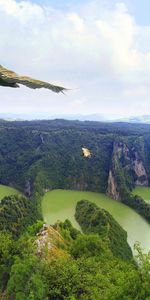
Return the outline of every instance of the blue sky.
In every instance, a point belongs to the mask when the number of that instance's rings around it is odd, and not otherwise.
[[[133,14],[137,22],[142,25],[149,25],[150,21],[149,15],[150,9],[150,1],[148,0],[124,0],[123,2],[127,5],[129,13]],[[33,3],[37,3],[41,5],[50,5],[56,8],[66,10],[70,5],[75,6],[78,4],[86,4],[87,2],[87,0],[71,0],[73,1],[67,0],[43,0],[34,0]],[[107,3],[105,4],[110,7],[114,7],[115,4],[120,1],[112,0],[102,1]]]
[[[30,90],[24,87],[18,89],[0,88],[1,97],[0,98],[1,112],[24,113],[48,113],[52,115],[57,114],[91,114],[96,113],[123,116],[150,114],[150,21],[149,17],[150,1],[146,0],[126,0],[122,1],[114,0],[72,0],[68,1],[40,0],[28,1],[0,0],[0,17],[1,21],[0,34],[0,56],[2,65],[19,73],[28,75],[57,84],[60,84],[73,89],[66,95],[56,95],[46,90]]]

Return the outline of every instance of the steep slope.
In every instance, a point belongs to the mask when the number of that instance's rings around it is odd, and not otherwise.
[[[123,138],[118,141],[114,141],[113,149],[111,166],[109,171],[108,184],[108,189],[107,191],[108,195],[117,200],[121,197],[121,185],[126,187],[126,188],[131,190],[135,186],[148,186],[149,182],[148,181],[148,175],[145,166],[145,161],[144,144],[144,140],[140,138],[132,141],[132,144],[128,138],[128,140]],[[136,147],[134,146],[136,142]]]
[[[79,223],[81,227],[83,232],[87,234],[91,233],[98,234],[102,239],[104,241],[109,245],[110,249],[114,255],[123,259],[130,259],[132,256],[132,252],[130,247],[127,242],[127,234],[126,232],[105,209],[101,209],[95,204],[86,200],[82,200],[77,203],[75,216],[78,223]]]
[[[42,195],[45,191],[58,188],[93,191],[108,193],[112,198],[122,201],[131,207],[136,208],[139,201],[130,197],[132,188],[137,185],[148,186],[150,181],[150,142],[149,125],[126,124],[112,123],[87,122],[56,120],[51,121],[11,122],[0,121],[0,183],[13,186],[22,191],[31,198],[34,192]],[[148,220],[150,220],[149,209],[140,199],[140,204],[141,208],[137,210]],[[84,157],[82,154],[82,148],[88,148],[92,157]],[[148,213],[144,214],[147,209]]]

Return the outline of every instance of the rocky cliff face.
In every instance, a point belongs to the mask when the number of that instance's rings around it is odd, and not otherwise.
[[[144,162],[141,157],[137,150],[133,147],[132,148],[124,143],[125,142],[114,142],[111,167],[109,171],[108,182],[107,194],[114,199],[117,200],[120,198],[119,185],[117,181],[118,176],[123,183],[128,189],[128,186],[129,182],[131,182],[131,185],[140,186],[148,186],[148,178],[146,170],[144,164]]]
[[[24,192],[26,196],[27,195],[29,198],[31,195],[31,186],[30,179],[29,179],[27,180],[26,180]]]
[[[117,189],[117,184],[115,180],[115,178],[112,172],[112,170],[110,170],[109,173],[108,181],[108,185],[107,194],[112,198],[116,200],[119,200],[120,196],[119,198],[119,193]]]
[[[132,167],[134,171],[136,176],[135,185],[142,186],[148,186],[148,179],[146,171],[142,160],[141,161],[138,157],[133,161],[132,166]]]

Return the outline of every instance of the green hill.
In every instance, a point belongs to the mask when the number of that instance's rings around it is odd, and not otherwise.
[[[96,204],[92,203],[87,200],[82,200],[77,203],[75,216],[77,221],[80,225],[83,232],[87,234],[91,233],[98,234],[102,239],[104,241],[108,244],[113,254],[114,255],[123,259],[131,259],[132,257],[132,252],[130,247],[127,242],[127,234],[126,232],[115,220],[106,210],[99,208]]]
[[[121,201],[135,209],[150,222],[150,208],[148,204],[146,206],[143,200],[131,195],[132,190],[136,185],[149,186],[150,180],[150,160],[149,156],[150,148],[150,125],[119,123],[82,122],[76,121],[54,120],[52,121],[24,121],[12,122],[0,121],[0,184],[10,185],[20,190],[30,197],[33,193],[37,192],[42,196],[45,190],[60,189],[68,189],[100,192],[105,193],[114,199]],[[88,159],[82,156],[82,147],[87,147],[93,155]]]

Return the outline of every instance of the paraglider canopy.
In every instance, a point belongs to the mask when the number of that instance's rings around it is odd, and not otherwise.
[[[84,147],[82,147],[83,156],[87,158],[87,157],[90,158],[91,157],[91,153],[89,149]]]

